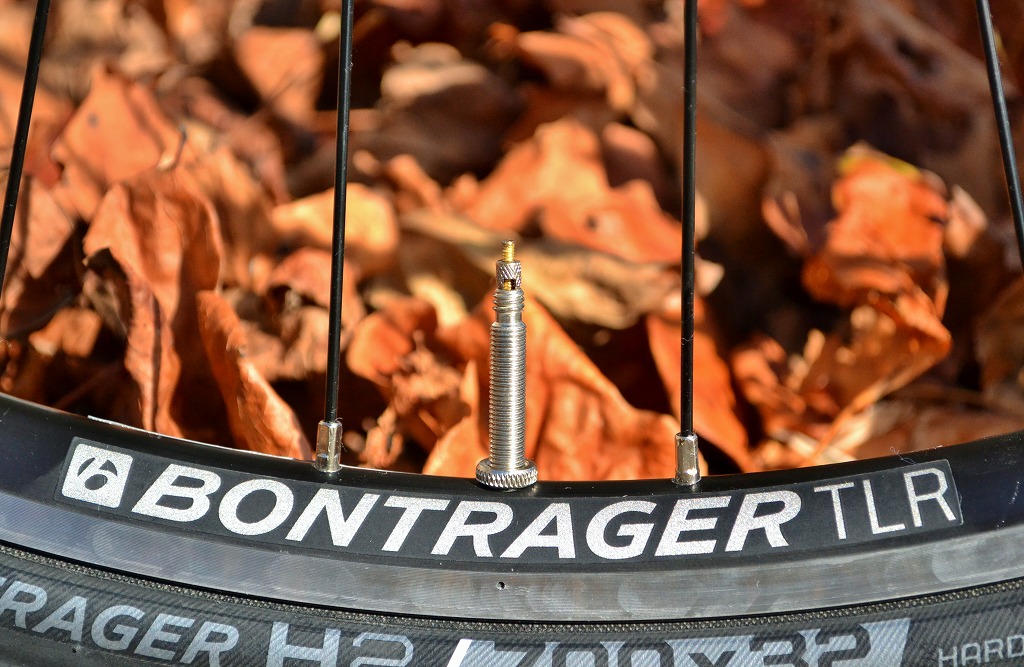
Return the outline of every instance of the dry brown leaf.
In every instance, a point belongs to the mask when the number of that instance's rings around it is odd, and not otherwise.
[[[174,82],[173,87],[162,92],[161,101],[165,108],[174,110],[177,117],[187,118],[186,126],[190,138],[210,152],[217,152],[220,146],[224,146],[249,168],[275,204],[291,201],[292,195],[289,186],[293,182],[286,173],[283,139],[271,127],[269,114],[246,115],[222,99],[221,94],[209,81],[192,75]],[[323,184],[314,190],[319,190],[333,182],[332,173]],[[241,172],[236,166],[227,171]],[[211,191],[210,196],[217,199]],[[305,193],[311,190],[300,190]]]
[[[46,325],[28,336],[28,344],[13,366],[17,369],[3,389],[10,394],[26,400],[49,404],[60,409],[78,407],[78,402],[89,393],[99,393],[99,385],[111,382],[117,367],[94,358],[103,325],[102,320],[96,312],[85,308],[70,307],[59,310]],[[8,366],[5,370],[9,373],[13,369],[10,363],[11,351],[8,345]]]
[[[547,0],[545,5],[558,14],[571,14],[575,15],[588,14],[595,12],[615,12],[625,14],[632,19],[634,23],[641,25],[649,18],[649,14],[652,7],[644,2],[622,2],[622,0]]]
[[[581,95],[575,92],[552,88],[532,81],[527,81],[520,85],[520,93],[524,101],[523,111],[506,132],[503,143],[507,147],[512,147],[533,137],[541,126],[566,118],[570,118],[587,127],[596,129],[618,120],[619,115],[606,105],[602,95]]]
[[[980,378],[982,390],[990,390],[1006,382],[1024,387],[1020,374],[1024,366],[1024,338],[1021,334],[1024,329],[1024,280],[1018,279],[1001,293],[998,299],[977,325],[976,355],[981,368]]]
[[[37,89],[33,104],[32,120],[26,150],[24,169],[26,175],[39,179],[49,187],[59,179],[61,172],[50,156],[51,147],[71,113],[70,105],[49,91],[45,84],[41,84]],[[0,154],[9,155],[13,147],[14,132],[21,96],[24,72],[6,63],[0,63]],[[19,54],[16,62],[22,62],[25,57]]]
[[[212,291],[202,291],[196,297],[199,329],[208,359],[227,409],[228,421],[237,446],[252,451],[307,460],[311,458],[311,450],[294,413],[246,356],[247,340],[239,319],[229,303]]]
[[[18,363],[18,371],[11,386],[5,388],[10,394],[29,400],[54,403],[60,407],[67,407],[83,395],[82,387],[89,388],[96,382],[110,382],[107,364],[92,358],[102,331],[102,320],[96,312],[84,308],[71,307],[59,310],[45,326],[29,335],[27,353]]]
[[[347,360],[353,372],[377,384],[390,405],[367,435],[367,447],[362,454],[368,464],[392,464],[400,453],[404,436],[408,436],[427,451],[431,450],[439,438],[464,417],[467,408],[459,397],[460,372],[451,365],[436,339],[437,319],[432,305],[415,297],[393,300],[385,309],[369,315],[357,328],[348,349]]]
[[[268,379],[284,378],[303,379],[326,371],[328,344],[331,257],[328,251],[308,247],[297,250],[284,259],[272,272],[268,280],[265,307],[274,322],[275,338],[282,347],[279,357],[263,368]],[[343,286],[341,349],[346,350],[357,325],[365,315],[365,308],[356,287],[359,276],[346,262],[346,279]]]
[[[678,290],[678,186],[682,129],[682,3],[596,0],[457,0],[370,0],[358,18],[351,165],[356,186],[350,204],[344,335],[361,334],[343,377],[357,395],[344,401],[346,436],[365,464],[412,471],[433,447],[428,469],[469,474],[485,448],[486,315],[466,316],[480,301],[487,312],[496,250],[502,238],[517,238],[528,290],[585,348],[580,353],[561,332],[531,342],[532,358],[557,357],[535,393],[529,428],[543,469],[609,476],[637,473],[644,455],[602,445],[672,441],[658,420],[630,416],[584,355],[589,353],[635,403],[667,410],[663,384],[675,400],[679,333],[669,295]],[[1015,429],[1024,404],[1015,291],[992,305],[1015,274],[987,85],[975,35],[968,35],[957,3],[839,3],[702,0],[698,173],[698,237],[720,265],[698,264],[699,292],[711,289],[723,340],[751,340],[732,354],[732,377],[761,416],[763,439],[748,458],[729,392],[730,373],[714,356],[717,331],[697,330],[697,427],[705,441],[728,445],[742,468],[839,461],[987,434],[989,425]],[[0,322],[0,380],[6,390],[38,400],[205,440],[232,441],[221,391],[200,348],[193,292],[208,286],[239,315],[208,322],[240,347],[228,390],[237,394],[243,363],[257,372],[257,397],[274,385],[305,423],[315,423],[326,364],[327,290],[335,111],[330,110],[340,21],[337,2],[158,0],[126,8],[124,1],[68,0],[53,11],[23,190],[32,227],[17,231]],[[9,145],[20,83],[32,7],[0,1],[0,140]],[[218,280],[199,266],[203,284],[178,284],[179,269],[203,254],[208,231],[165,237],[134,218],[182,217],[181,197],[219,215],[224,244]],[[952,196],[929,174],[877,156],[851,155],[839,183],[832,165],[853,136],[947,178]],[[1009,8],[997,9],[1009,62],[1022,62]],[[646,344],[637,362],[608,371],[631,343]],[[149,182],[157,164],[190,191]],[[1006,81],[1011,110],[1021,99],[1011,72]],[[88,270],[82,270],[81,235],[93,225],[88,237]],[[623,436],[604,422],[639,424]],[[367,304],[381,317],[355,325]],[[434,306],[401,304],[409,292]],[[360,375],[373,378],[388,399],[385,403]],[[148,188],[159,205],[138,207]],[[73,113],[60,96],[85,102]]]
[[[714,239],[737,262],[763,262],[764,234],[760,195],[770,175],[771,157],[763,142],[754,137],[750,128],[734,126],[724,122],[723,118],[734,120],[731,116],[699,105],[697,112],[697,159],[695,173],[697,190],[707,206],[708,236]],[[662,153],[682,169],[683,107],[683,81],[681,72],[675,63],[657,65],[655,75],[641,82],[637,104],[630,115],[633,122],[656,141]]]
[[[174,161],[183,140],[180,130],[165,116],[150,90],[117,74],[98,67],[93,70],[92,85],[89,94],[76,111],[54,145],[53,154],[55,160],[63,166],[62,177],[53,194],[67,211],[73,211],[85,219],[91,219],[108,187],[112,184],[154,168],[163,161]],[[184,151],[191,152],[186,144]]]
[[[730,361],[733,376],[744,396],[759,412],[765,434],[770,438],[785,442],[792,433],[798,430],[819,438],[825,432],[820,422],[825,418],[812,414],[806,401],[794,387],[787,383],[795,374],[789,364],[785,350],[775,340],[763,335],[759,335],[733,351]]]
[[[218,214],[224,242],[224,255],[221,279],[226,286],[237,286],[259,292],[263,290],[273,266],[278,241],[270,224],[271,205],[268,196],[237,157],[225,147],[220,147],[199,157],[194,165],[190,165],[190,173],[194,176],[203,192],[212,202]]]
[[[575,228],[585,226],[586,213],[594,202],[603,198],[609,187],[600,160],[600,149],[595,135],[576,121],[564,120],[540,127],[532,139],[513,148],[480,187],[478,195],[465,211],[468,216],[486,229],[518,231],[544,208],[556,209],[545,213],[546,217],[570,222]]]
[[[374,383],[384,391],[388,388],[391,376],[400,370],[401,359],[414,350],[413,333],[419,331],[425,336],[432,336],[437,328],[436,314],[431,304],[419,299],[409,298],[395,301],[383,310],[374,313],[365,318],[358,327],[347,351],[347,364],[354,373]]]
[[[438,183],[431,179],[411,155],[400,155],[388,161],[384,168],[384,175],[395,187],[395,209],[399,215],[418,210],[425,209],[436,212],[441,212],[445,210],[444,194]]]
[[[771,157],[771,176],[764,188],[762,210],[765,221],[774,234],[781,239],[795,256],[804,258],[823,245],[825,238],[825,226],[835,215],[828,193],[835,176],[834,157],[846,142],[841,121],[834,114],[802,120],[782,131],[773,132],[766,141]]]
[[[198,190],[188,176],[179,172],[153,170],[114,187],[105,199],[103,208],[92,222],[83,243],[86,253],[91,256],[103,249],[107,249],[122,267],[132,267],[145,280],[172,321],[179,316],[186,317],[195,292],[216,286],[221,253],[221,241],[216,213],[210,203]]]
[[[274,268],[267,281],[267,289],[272,292],[277,291],[291,292],[302,299],[326,308],[330,305],[331,253],[325,250],[306,247],[291,253]],[[360,276],[346,261],[345,280],[343,285],[342,304],[343,326],[348,329],[356,325],[366,313],[356,288]],[[284,300],[288,301],[287,295]]]
[[[415,38],[419,41],[434,33],[442,24],[447,5],[441,0],[373,0],[373,5],[386,11],[389,20],[395,23],[404,35],[408,35]]]
[[[418,337],[413,336],[415,349],[402,360],[402,368],[392,378],[392,395],[391,404],[400,419],[400,427],[423,449],[430,451],[441,436],[462,419],[467,412],[457,393],[461,374],[433,352]]]
[[[392,206],[385,197],[360,184],[348,184],[346,200],[346,258],[365,278],[387,270],[393,264],[398,241],[398,227]],[[330,249],[333,227],[334,194],[332,190],[276,207],[271,218],[273,232],[280,246],[310,245],[317,248]]]
[[[676,263],[682,261],[682,226],[662,212],[650,184],[641,180],[634,180],[608,192],[602,202],[595,202],[589,211],[582,227],[572,228],[570,224],[573,220],[542,218],[542,227],[549,237],[580,245],[636,262]]]
[[[942,323],[948,289],[945,275],[942,223],[947,215],[946,202],[922,173],[859,148],[849,151],[840,169],[843,176],[834,189],[834,202],[840,217],[830,224],[825,245],[804,267],[804,282],[812,295],[846,306],[862,303],[852,311],[846,340],[833,336],[809,371],[805,384],[828,384],[828,393],[842,410],[860,409],[910,381],[949,353],[952,338]]]
[[[13,232],[0,313],[0,329],[5,337],[18,337],[44,324],[59,308],[67,303],[78,290],[78,281],[72,261],[72,239],[76,228],[38,181],[32,180],[23,186]]]
[[[663,264],[630,262],[615,255],[593,252],[579,246],[547,239],[517,241],[517,257],[521,258],[530,293],[560,318],[592,323],[615,329],[623,329],[633,325],[644,315],[660,308],[668,296],[678,292],[679,276],[676,270],[667,270]],[[495,250],[508,235],[485,230],[460,216],[420,212],[402,217],[403,234],[416,233],[442,242],[446,271],[453,271],[458,278],[453,284],[468,296],[473,295],[466,303],[477,303],[492,286]],[[462,269],[462,257],[476,266],[478,272],[475,277]],[[422,253],[423,243],[418,239],[418,249],[409,252]]]
[[[857,103],[840,105],[850,135],[866,138],[880,148],[934,172],[948,182],[960,184],[990,212],[1006,205],[1004,182],[991,176],[999,171],[999,153],[989,88],[983,60],[965,51],[913,15],[911,8],[901,3],[879,3],[868,0],[855,0],[843,4],[839,16],[845,35],[844,44],[825,76],[843,82],[836,94]],[[1010,106],[1019,103],[1020,92],[1011,84],[1006,88]]]
[[[695,173],[697,189],[707,204],[709,234],[731,254],[741,259],[756,261],[763,246],[760,236],[765,232],[761,212],[761,193],[770,174],[771,157],[764,143],[755,136],[756,130],[738,121],[735,115],[714,105],[697,105],[697,159]],[[662,154],[666,156],[681,170],[683,137],[683,75],[676,59],[668,62],[655,64],[650,75],[638,80],[637,101],[630,113],[630,118],[637,127],[655,140]],[[754,105],[763,105],[763,99],[755,96]],[[705,91],[706,79],[702,77],[701,90]]]
[[[912,311],[916,302],[909,299],[899,300],[901,311],[889,311],[869,305],[858,306],[839,330],[828,335],[812,330],[802,357],[788,358],[777,342],[762,336],[733,353],[732,361],[733,374],[748,401],[758,409],[767,436],[778,442],[798,447],[808,461],[837,460],[826,448],[836,446],[848,451],[854,450],[870,433],[856,428],[859,416],[884,397],[904,386],[933,366],[949,352],[949,334],[917,328],[906,323],[916,319]],[[931,301],[926,300],[921,318],[930,327],[933,315]]]
[[[981,340],[975,341],[975,330],[980,321],[999,310],[995,303],[1008,286],[1014,283],[1020,271],[1015,238],[1005,227],[1001,229],[989,219],[970,195],[958,186],[954,186],[949,204],[950,215],[944,232],[944,249],[947,255],[950,289],[949,302],[944,318],[953,335],[955,360],[961,365],[970,365],[977,356],[975,348],[981,349]]]
[[[255,88],[265,103],[281,117],[298,125],[307,125],[313,118],[322,82],[324,57],[319,40],[312,31],[303,29],[287,29],[253,26],[240,35],[234,45],[234,53],[240,68]]]
[[[759,410],[767,436],[795,449],[800,455],[776,460],[786,466],[842,460],[832,449],[853,451],[871,434],[856,427],[861,415],[878,401],[922,374],[948,353],[950,341],[913,329],[870,306],[861,306],[854,310],[845,329],[826,337],[813,331],[808,346],[813,352],[796,361],[787,362],[780,347],[771,364],[764,362],[756,348],[750,348],[733,355],[733,373],[746,398]],[[760,452],[760,458],[771,466],[771,458]]]
[[[366,467],[378,469],[392,469],[405,452],[404,439],[395,409],[389,405],[366,434],[365,441],[358,453],[360,463]]]
[[[1001,406],[974,392],[928,384],[917,384],[899,393],[901,398],[883,400],[844,420],[834,437],[832,446],[820,456],[821,463],[838,463],[857,459],[874,458],[928,450],[1001,435],[1024,428],[1024,414],[1020,398],[1009,405]],[[765,467],[773,468],[798,466],[808,458],[816,455],[817,443],[812,439],[796,434],[784,443],[769,441],[757,451],[757,458]]]
[[[517,53],[523,62],[541,70],[551,86],[584,95],[602,94],[611,108],[619,112],[627,112],[634,102],[636,77],[643,76],[644,68],[649,65],[653,54],[653,46],[642,30],[623,14],[608,12],[598,12],[579,17],[566,17],[556,24],[557,32],[532,31],[519,34],[515,40]]]
[[[85,308],[71,307],[58,312],[47,326],[33,333],[29,338],[29,342],[36,350],[51,356],[59,354],[85,359],[92,355],[102,328],[102,320],[96,312]]]
[[[104,275],[121,308],[114,316],[121,321],[128,343],[124,365],[134,379],[138,394],[137,424],[170,435],[184,435],[188,428],[203,428],[206,415],[197,398],[209,377],[204,353],[195,344],[197,332],[195,293],[217,286],[222,249],[213,207],[183,173],[150,170],[112,188],[102,202],[82,244],[92,266]]]
[[[812,330],[802,358],[787,360],[775,342],[764,339],[733,357],[733,371],[747,398],[760,412],[768,437],[801,448],[805,435],[818,442],[808,453],[810,460],[833,457],[826,450],[844,439],[841,447],[851,451],[858,443],[849,441],[853,431],[867,438],[867,432],[855,428],[857,415],[922,374],[950,353],[952,340],[942,321],[948,289],[942,247],[947,206],[938,188],[926,175],[911,167],[858,146],[848,152],[840,166],[841,179],[834,186],[833,197],[838,216],[826,229],[827,237],[821,249],[809,258],[803,272],[804,283],[815,297],[852,308],[847,322],[827,336]],[[785,460],[770,452],[766,460]]]
[[[147,11],[134,11],[121,1],[93,2],[89,0],[66,0],[52,6],[47,27],[47,35],[42,78],[55,89],[65,91],[74,99],[82,99],[88,90],[89,70],[98,61],[107,62],[133,79],[155,76],[173,66],[173,56],[169,50],[165,34],[153,14]]]
[[[167,30],[172,38],[181,57],[189,64],[194,66],[207,64],[217,57],[224,48],[231,16],[232,3],[212,3],[201,0],[163,0],[162,5]]]
[[[609,183],[614,187],[636,180],[643,180],[650,184],[659,202],[668,210],[674,210],[679,198],[678,184],[665,170],[663,157],[659,152],[656,144],[650,136],[632,127],[616,122],[611,122],[604,126],[600,134],[601,148]],[[698,217],[706,217],[706,211],[698,211]],[[697,221],[698,229],[702,222]],[[703,235],[698,232],[698,239]],[[706,229],[706,219],[703,223]]]
[[[760,194],[768,177],[770,160],[768,152],[762,143],[719,123],[708,113],[698,112],[697,123],[698,142],[695,175],[698,191],[707,205],[708,217],[708,235],[726,248],[738,258],[748,257],[755,261],[763,257],[763,245],[760,237],[763,233]],[[677,148],[662,146],[662,150],[671,156],[676,154]]]
[[[378,121],[371,131],[353,131],[352,152],[364,151],[382,163],[402,154],[412,155],[428,175],[442,184],[467,171],[477,172],[489,169],[501,153],[501,142],[505,130],[515,118],[519,104],[517,95],[504,79],[480,64],[464,58],[457,49],[447,44],[427,43],[413,47],[401,42],[391,50],[395,61],[387,70],[381,81]]]
[[[315,306],[301,306],[284,312],[279,316],[280,332],[280,340],[284,346],[283,353],[273,372],[283,379],[305,380],[312,377],[325,375],[327,367],[328,346],[328,334],[330,315],[327,309]],[[342,344],[343,349],[352,334],[348,329],[342,331]]]
[[[873,294],[893,296],[914,291],[917,286],[935,301],[938,316],[944,308],[945,290],[942,223],[948,215],[946,201],[924,174],[909,166],[856,146],[844,158],[840,167],[841,177],[833,189],[833,203],[839,215],[828,227],[828,237],[823,248],[806,263],[804,270],[804,284],[816,298],[845,306],[863,303]]]
[[[669,295],[678,292],[679,276],[675,270],[666,270],[663,264],[635,263],[614,256],[591,252],[575,246],[549,241],[525,245],[522,250],[523,263],[527,266],[531,292],[561,318],[572,319],[617,329],[629,327],[645,314],[658,309]]]
[[[693,408],[694,429],[702,440],[707,440],[728,456],[742,471],[753,470],[747,434],[736,413],[736,400],[732,388],[729,367],[718,354],[712,329],[702,300],[698,299],[695,308],[695,335],[693,343],[694,367]],[[680,381],[682,328],[678,308],[667,312],[647,315],[646,324],[652,353],[677,419],[680,414]]]
[[[477,463],[487,455],[487,438],[486,427],[480,416],[485,408],[481,408],[481,384],[477,363],[471,359],[466,366],[459,388],[459,396],[467,411],[466,415],[449,429],[437,442],[422,470],[423,474],[429,474],[447,476],[474,476]]]
[[[773,128],[789,123],[797,112],[806,112],[807,96],[825,97],[827,90],[807,91],[794,85],[794,81],[818,73],[819,63],[811,59],[815,45],[824,51],[827,47],[815,38],[807,39],[810,35],[820,36],[818,30],[830,12],[820,3],[790,2],[765,3],[761,0],[729,0],[729,19],[722,26],[702,25],[700,95],[715,117],[734,129]],[[680,60],[682,43],[682,11],[673,14],[674,26],[680,29],[677,48],[660,52],[660,63],[671,67]],[[708,7],[703,6],[700,13],[703,20]],[[674,66],[675,71],[682,73],[682,67]],[[819,85],[827,86],[832,82],[822,81]]]
[[[330,317],[327,308],[303,303],[301,299],[294,299],[286,295],[280,302],[270,300],[236,289],[229,289],[219,293],[230,303],[240,319],[244,335],[247,339],[246,358],[266,380],[272,383],[280,381],[309,382],[314,383],[322,379],[326,371],[328,345],[327,340]],[[342,348],[346,345],[351,332],[343,329]]]
[[[465,209],[466,214],[487,229],[518,231],[535,218],[547,237],[591,248],[637,262],[675,262],[681,257],[681,227],[662,211],[649,184],[636,180],[614,189],[610,188],[602,162],[599,141],[593,133],[575,121],[566,119],[541,127],[533,139],[512,149],[495,170],[481,185],[476,197]]]
[[[4,36],[4,40],[0,40],[0,52],[5,60],[16,62],[24,62],[30,46],[31,32],[34,16],[34,7],[29,5],[23,5],[16,3],[9,3],[0,8],[0,30]]]
[[[920,451],[1003,435],[1010,432],[1024,429],[1024,413],[1000,410],[995,406],[988,407],[963,405],[958,397],[951,391],[951,401],[944,403],[940,400],[932,404],[906,401],[890,401],[879,403],[876,407],[898,412],[901,418],[894,425],[884,424],[887,428],[869,438],[857,447],[853,454],[857,458],[871,458],[899,453]]]
[[[121,271],[104,265],[104,258],[96,258],[90,267],[109,283],[117,283],[124,280],[116,294],[120,298],[123,326],[127,342],[123,363],[134,384],[125,388],[124,408],[130,415],[129,424],[173,436],[183,436],[184,432],[172,412],[174,395],[179,384],[182,367],[180,356],[174,348],[174,340],[169,316],[162,308],[146,279],[131,265],[122,266]],[[105,215],[101,210],[96,218],[101,220]]]
[[[801,385],[801,394],[823,414],[855,413],[908,383],[930,368],[949,352],[951,344],[949,333],[935,318],[933,302],[921,296],[900,296],[893,309],[884,301],[855,308],[850,315],[848,329],[829,335],[819,356],[811,362]]]

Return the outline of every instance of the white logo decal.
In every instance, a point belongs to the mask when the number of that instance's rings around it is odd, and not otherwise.
[[[964,523],[949,462],[937,461],[830,480],[829,484],[797,483],[785,487],[674,497],[666,493],[647,500],[581,498],[575,502],[534,499],[510,502],[387,495],[353,487],[319,485],[297,480],[265,478],[226,468],[195,467],[156,456],[77,439],[72,443],[65,475],[57,497],[70,499],[123,516],[152,517],[163,522],[188,523],[205,533],[255,537],[281,545],[346,550],[362,554],[397,553],[401,556],[493,559],[508,562],[526,558],[556,562],[570,560],[607,561],[641,559],[651,561],[707,555],[764,553],[817,549]],[[133,490],[125,500],[128,474],[133,475]]]
[[[120,504],[133,458],[126,454],[114,452],[83,444],[78,444],[70,462],[61,492],[63,496],[110,508],[117,508]]]

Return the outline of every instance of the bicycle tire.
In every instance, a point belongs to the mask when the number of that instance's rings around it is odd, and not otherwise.
[[[902,456],[790,471],[708,478],[690,492],[664,481],[567,484],[543,483],[530,490],[498,493],[468,481],[347,468],[337,480],[322,476],[303,463],[193,443],[66,414],[4,396],[0,448],[9,464],[0,473],[0,628],[0,641],[9,664],[116,664],[115,660],[220,664],[409,664],[440,665],[560,664],[865,665],[969,664],[974,654],[1011,664],[1024,654],[1024,638],[1014,629],[1022,609],[1024,505],[1019,498],[1022,434]],[[338,497],[345,522],[336,535],[316,506],[312,498]],[[669,523],[682,499],[706,509],[689,520],[716,518],[716,525]],[[477,543],[472,526],[491,528],[506,506],[512,517]],[[683,554],[681,545],[714,541],[708,553]],[[603,510],[607,519],[596,531],[589,527]],[[572,559],[564,552],[566,531],[572,536]],[[518,554],[509,551],[517,540],[528,545]],[[559,505],[571,523],[559,524]],[[439,549],[446,532],[456,537]],[[420,504],[392,499],[426,498]]]

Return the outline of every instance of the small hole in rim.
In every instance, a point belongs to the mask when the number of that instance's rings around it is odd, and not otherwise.
[[[506,586],[505,582],[499,581],[496,585],[497,590],[505,590]]]

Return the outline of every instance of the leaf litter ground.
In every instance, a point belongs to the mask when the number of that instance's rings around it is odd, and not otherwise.
[[[469,477],[486,450],[487,348],[493,265],[502,239],[516,238],[529,300],[527,451],[546,480],[670,477],[678,421],[682,2],[577,0],[357,1],[341,393],[346,464]],[[941,446],[1024,427],[1024,283],[1019,278],[985,76],[969,3],[910,1],[710,0],[701,4],[694,422],[711,472],[808,465]],[[156,431],[285,456],[308,459],[325,387],[340,6],[337,0],[101,0],[68,0],[54,6],[1,313],[0,388],[19,397]],[[10,152],[33,4],[0,1],[0,149]],[[998,10],[1011,108],[1020,119],[1024,40],[1010,6]]]

